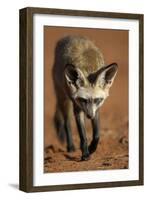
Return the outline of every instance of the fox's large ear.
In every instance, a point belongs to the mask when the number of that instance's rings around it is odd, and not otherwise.
[[[113,63],[100,69],[97,73],[96,79],[95,82],[96,80],[95,84],[97,84],[101,86],[103,88],[107,88],[109,89],[111,87],[115,77],[117,73],[118,67],[117,63]]]
[[[86,79],[84,75],[81,70],[77,68],[70,64],[67,64],[65,68],[64,74],[66,82],[67,82],[67,84],[73,93],[74,92],[78,89],[77,88],[83,87],[86,81]]]

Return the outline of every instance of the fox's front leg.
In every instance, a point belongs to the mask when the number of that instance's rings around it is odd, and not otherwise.
[[[89,147],[89,150],[90,154],[91,154],[96,151],[97,146],[99,142],[99,122],[98,115],[98,111],[97,111],[95,116],[93,120],[92,118],[92,124],[93,134],[93,138],[91,143]]]
[[[68,152],[72,152],[76,150],[75,149],[73,142],[71,130],[70,123],[68,118],[65,118],[65,122],[64,126],[66,133],[67,146],[67,150]]]
[[[81,161],[82,160],[88,160],[90,155],[89,153],[87,140],[86,133],[85,124],[84,117],[84,113],[75,106],[74,111],[75,116],[78,130],[79,135],[80,139],[80,146],[82,153]]]

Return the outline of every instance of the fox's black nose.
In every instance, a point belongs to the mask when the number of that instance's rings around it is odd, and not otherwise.
[[[91,116],[87,114],[87,118],[89,118],[90,120]]]
[[[93,119],[95,117],[92,115],[87,114],[87,118],[89,119]]]

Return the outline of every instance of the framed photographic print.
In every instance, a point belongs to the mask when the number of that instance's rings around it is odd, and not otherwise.
[[[41,8],[29,8],[20,9],[20,189],[26,192],[49,191],[74,189],[78,189],[143,185],[143,14],[137,14],[100,12]]]

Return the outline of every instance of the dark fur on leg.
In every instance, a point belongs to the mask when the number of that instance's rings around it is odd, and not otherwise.
[[[66,133],[64,125],[64,121],[61,111],[57,110],[54,117],[54,125],[56,130],[57,136],[59,140],[59,141],[63,143],[65,141]]]
[[[84,161],[89,160],[90,156],[88,148],[87,140],[86,135],[86,133],[84,121],[84,113],[80,111],[77,107],[74,107],[74,111],[77,125],[79,135],[80,139],[80,146],[82,153],[81,161]]]
[[[71,130],[69,119],[65,119],[65,123],[64,126],[66,134],[67,146],[67,150],[68,152],[72,152],[75,151],[75,147],[73,143],[72,135]]]
[[[96,151],[98,143],[99,143],[99,125],[98,114],[98,110],[97,112],[94,119],[92,119],[92,123],[93,133],[93,138],[91,143],[88,149],[89,149],[90,154],[94,153]]]

